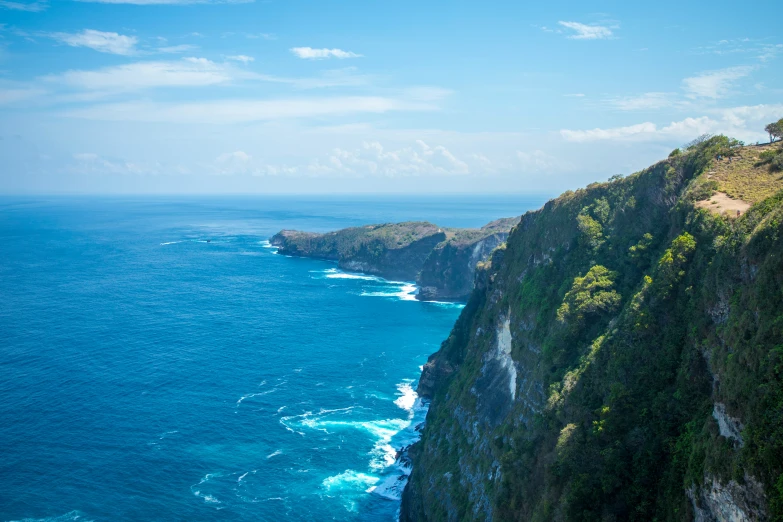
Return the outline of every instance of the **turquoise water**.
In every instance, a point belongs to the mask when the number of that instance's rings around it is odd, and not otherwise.
[[[421,366],[446,336],[460,311],[459,305],[413,301],[414,285],[339,271],[333,263],[280,256],[265,241],[282,227],[322,231],[369,223],[424,219],[446,226],[475,226],[539,206],[544,198],[422,199],[306,199],[280,198],[168,199],[69,198],[29,199],[0,198],[0,332],[0,448],[0,520],[394,520],[405,470],[395,459],[395,450],[413,441],[426,410],[413,392]]]

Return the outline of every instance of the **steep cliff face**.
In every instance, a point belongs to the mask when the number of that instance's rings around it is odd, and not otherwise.
[[[412,280],[416,277],[425,261],[435,247],[446,239],[446,233],[435,225],[425,222],[407,222],[397,224],[371,225],[340,230],[323,234],[284,230],[272,237],[270,243],[279,247],[280,254],[335,260],[342,269],[379,275],[386,278]]]
[[[284,230],[272,237],[270,242],[278,247],[281,254],[325,259],[337,261],[339,266],[347,270],[364,272],[394,279],[415,280],[420,288],[417,298],[421,300],[463,300],[471,293],[477,264],[487,260],[491,252],[505,241],[509,230],[518,222],[518,218],[505,218],[490,223],[479,229],[442,228],[427,222],[411,222],[358,227],[322,234]]]
[[[432,401],[421,441],[411,450],[413,472],[403,496],[402,521],[467,520],[783,520],[783,192],[756,203],[741,217],[723,217],[699,204],[717,189],[709,174],[721,142],[717,138],[692,146],[688,153],[633,175],[566,194],[523,216],[505,243],[477,273],[476,287],[449,337],[424,366],[418,392]]]
[[[420,288],[420,298],[427,300],[463,300],[467,298],[472,290],[476,266],[487,259],[492,251],[503,243],[508,236],[508,232],[495,232],[479,239],[467,242],[447,241],[440,244],[431,252],[424,264],[418,277],[417,282]]]

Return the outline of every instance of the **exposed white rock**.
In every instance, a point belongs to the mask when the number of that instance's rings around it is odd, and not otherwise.
[[[503,369],[507,372],[509,381],[509,391],[512,401],[516,399],[517,381],[517,371],[516,366],[511,356],[512,335],[510,329],[510,318],[505,318],[497,331],[497,339],[496,348],[494,356],[498,361]]]
[[[713,416],[719,425],[720,434],[724,437],[736,440],[741,447],[744,442],[741,435],[743,427],[742,423],[737,419],[729,416],[726,410],[725,404],[718,402],[714,404]]]
[[[745,474],[745,484],[740,484],[732,479],[726,484],[721,484],[715,476],[707,476],[701,489],[697,490],[696,486],[691,487],[687,492],[694,509],[694,522],[740,522],[763,521],[767,520],[766,507],[766,498],[761,484],[751,476]]]

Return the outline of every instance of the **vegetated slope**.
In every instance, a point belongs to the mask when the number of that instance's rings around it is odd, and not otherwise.
[[[687,152],[630,176],[567,193],[523,217],[506,242],[477,273],[477,285],[448,339],[424,367],[418,393],[432,399],[421,441],[412,448],[413,472],[403,497],[402,520],[783,520],[783,191],[759,201],[741,217],[728,218],[695,206],[719,188],[707,175],[727,138],[718,136],[688,148]]]
[[[492,250],[505,241],[509,230],[518,222],[519,218],[505,218],[490,223],[479,229],[442,228],[428,222],[410,222],[355,227],[322,234],[285,230],[272,237],[270,242],[279,247],[280,254],[336,260],[341,268],[375,274],[394,279],[416,280],[421,289],[417,298],[425,300],[457,300],[466,298],[472,289],[476,263],[487,259]]]

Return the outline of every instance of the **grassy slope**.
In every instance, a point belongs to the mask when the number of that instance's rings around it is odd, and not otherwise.
[[[750,146],[742,148],[738,156],[730,161],[726,158],[719,160],[715,159],[707,169],[706,177],[717,181],[719,191],[726,193],[729,197],[745,201],[751,204],[757,203],[773,195],[780,190],[783,179],[783,171],[774,171],[765,164],[760,164],[760,157],[763,152],[780,148],[780,143],[755,146]]]
[[[783,240],[783,194],[763,198],[783,187],[779,179],[771,184],[764,173],[740,178],[740,169],[721,170],[719,182],[706,174],[715,167],[713,142],[706,142],[682,157],[668,160],[627,178],[566,194],[525,217],[485,270],[485,287],[477,290],[437,356],[459,370],[438,385],[421,442],[414,451],[414,469],[403,510],[411,519],[484,518],[535,520],[683,520],[693,516],[685,491],[708,475],[742,483],[746,472],[763,482],[773,517],[783,518]],[[517,364],[523,397],[498,426],[482,408],[482,390],[476,388],[501,317],[512,317],[512,354]],[[728,219],[693,206],[720,188],[758,203],[739,219]],[[740,448],[720,435],[711,411],[716,401],[724,403],[730,414],[743,420],[745,445]],[[601,277],[580,279],[601,272]]]

